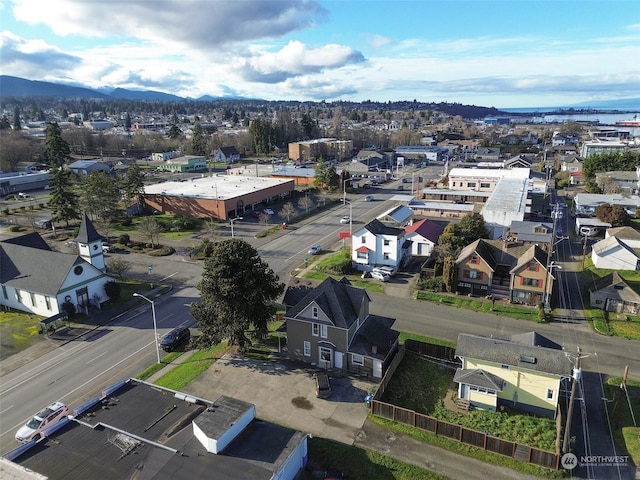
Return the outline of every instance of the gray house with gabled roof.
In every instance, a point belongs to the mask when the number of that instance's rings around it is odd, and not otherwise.
[[[382,378],[384,372],[397,350],[399,333],[391,328],[396,319],[370,314],[369,309],[371,298],[365,289],[355,287],[345,278],[339,281],[329,277],[302,297],[297,303],[285,313],[288,354],[290,358],[298,360],[327,369],[333,368],[369,374],[376,378]]]
[[[82,308],[86,311],[91,308],[99,308],[102,303],[108,299],[104,288],[106,283],[112,279],[103,271],[81,256],[53,251],[36,232],[0,242],[0,305],[5,307],[48,317],[61,313],[61,305],[66,302],[70,302],[78,308]]]
[[[469,402],[474,408],[485,409],[494,411],[503,405],[541,415],[555,418],[561,393],[568,391],[572,372],[572,363],[560,345],[536,332],[529,332],[512,336],[507,339],[491,338],[468,334],[459,334],[456,349],[456,355],[463,364],[455,373],[454,382],[458,384],[458,398]]]

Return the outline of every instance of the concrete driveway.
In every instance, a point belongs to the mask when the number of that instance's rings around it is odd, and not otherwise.
[[[285,359],[266,361],[259,361],[230,354],[224,356],[183,390],[187,393],[213,401],[223,394],[255,404],[259,418],[289,427],[304,432],[336,440],[346,444],[352,444],[366,419],[368,411],[363,399],[376,384],[370,381],[350,376],[337,377],[331,376],[333,391],[331,397],[324,399],[315,398],[315,385],[312,375],[316,370],[303,364]]]

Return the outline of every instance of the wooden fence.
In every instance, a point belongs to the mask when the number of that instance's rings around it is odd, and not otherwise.
[[[510,457],[520,461],[556,470],[559,468],[560,456],[555,453],[497,438],[482,432],[470,429],[425,415],[417,412],[380,401],[375,398],[371,403],[371,413],[378,416],[417,428],[495,453]]]
[[[455,348],[425,343],[407,339],[391,362],[370,403],[370,410],[372,414],[417,428],[492,452],[513,458],[520,461],[558,470],[561,455],[543,450],[494,437],[483,432],[470,429],[444,421],[407,409],[380,401],[397,368],[404,357],[407,350],[419,354],[455,363]]]

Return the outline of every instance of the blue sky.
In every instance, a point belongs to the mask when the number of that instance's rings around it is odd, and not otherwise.
[[[0,0],[0,73],[32,79],[99,87],[152,89],[187,97],[236,95],[271,100],[314,100],[455,102],[503,108],[556,106],[640,96],[640,10],[636,0],[468,1],[459,0],[369,1],[345,0]]]

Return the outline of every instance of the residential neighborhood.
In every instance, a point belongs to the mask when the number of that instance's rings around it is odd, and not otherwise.
[[[71,148],[62,162],[15,162],[1,176],[0,303],[4,312],[35,323],[36,336],[26,348],[13,343],[2,370],[17,405],[19,391],[32,391],[26,408],[36,409],[64,397],[73,413],[20,445],[11,434],[0,439],[4,469],[23,468],[56,478],[80,478],[52,463],[60,445],[90,443],[97,458],[112,459],[111,444],[125,459],[111,474],[131,476],[136,468],[131,455],[149,455],[157,460],[158,477],[169,477],[182,455],[191,452],[190,472],[219,467],[226,478],[321,478],[333,466],[315,453],[316,442],[326,439],[357,448],[372,448],[363,431],[390,434],[379,419],[437,434],[461,445],[451,451],[468,462],[461,450],[472,448],[494,457],[486,464],[534,475],[567,470],[566,455],[596,455],[583,445],[610,435],[604,428],[584,429],[585,422],[612,415],[594,396],[635,408],[639,358],[634,354],[640,321],[638,192],[640,136],[603,137],[601,127],[568,123],[539,126],[519,117],[458,118],[439,111],[422,123],[402,110],[364,122],[344,116],[340,127],[369,137],[333,135],[336,119],[318,118],[313,138],[282,142],[263,151],[252,129],[265,118],[245,111],[246,123],[204,117],[148,116],[142,112],[109,118],[98,112],[61,118],[53,108],[45,125],[24,119],[21,135],[35,142],[39,135],[68,142]],[[76,380],[50,380],[51,391],[19,379],[31,361],[47,377],[47,356],[58,350],[63,357],[77,348],[84,363],[66,367],[93,389],[74,394]],[[127,141],[119,154],[80,154],[73,139],[87,130],[115,145]],[[189,340],[170,353],[160,353],[159,341],[174,328],[189,328]],[[199,363],[200,354],[210,363],[189,383],[176,385],[164,376]],[[576,468],[584,478],[605,478],[612,466],[600,465]],[[150,134],[163,140],[158,150],[131,147]],[[536,434],[500,425],[509,421],[536,424]],[[271,438],[270,453],[255,459],[250,450]],[[11,426],[33,412],[0,412]],[[146,400],[148,431],[132,413]],[[74,459],[109,477],[88,454]],[[629,479],[635,473],[635,460],[617,462]],[[609,441],[615,456],[634,447]],[[408,451],[388,455],[415,465]],[[406,389],[432,377],[433,388]],[[94,367],[119,368],[106,379]],[[87,394],[101,393],[87,404]]]

